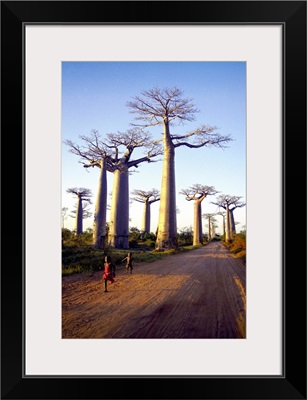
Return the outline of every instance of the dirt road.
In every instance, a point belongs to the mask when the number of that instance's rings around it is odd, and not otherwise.
[[[104,293],[101,270],[92,276],[75,275],[63,277],[62,292],[62,338],[181,338],[245,338],[245,312],[246,298],[245,291],[246,271],[243,263],[233,257],[222,243],[214,242],[201,248],[181,254],[171,255],[161,260],[146,264],[135,264],[133,274],[126,274],[125,269],[117,271],[116,281],[108,287],[109,292]]]

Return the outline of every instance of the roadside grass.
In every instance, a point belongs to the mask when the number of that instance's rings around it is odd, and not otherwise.
[[[126,250],[109,248],[104,249],[96,249],[91,246],[75,246],[77,245],[69,246],[66,245],[62,247],[62,276],[83,273],[81,274],[91,275],[96,271],[103,270],[105,256],[109,255],[116,266],[117,271],[125,268],[125,263],[121,261],[126,257],[128,251],[132,251],[134,262],[138,264],[145,263],[150,263],[161,259],[171,255],[193,250],[202,246],[191,246],[193,245],[181,246],[175,250],[174,249],[162,251],[133,249]]]

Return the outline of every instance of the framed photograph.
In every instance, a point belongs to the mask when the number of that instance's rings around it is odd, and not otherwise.
[[[297,221],[306,218],[306,1],[227,1],[167,2],[1,1],[2,183],[2,212],[1,397],[5,399],[306,399],[306,272],[305,231]],[[22,240],[16,240],[17,228]],[[151,264],[148,257],[157,257]]]

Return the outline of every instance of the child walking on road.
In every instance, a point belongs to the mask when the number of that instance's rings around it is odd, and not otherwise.
[[[104,292],[108,292],[107,287],[107,282],[109,281],[111,285],[114,281],[115,273],[115,266],[111,261],[111,260],[110,256],[106,256],[105,259],[103,277],[105,289]]]
[[[128,257],[125,257],[122,261],[122,262],[126,260],[126,273],[128,273],[130,269],[130,274],[132,274],[133,267],[132,264],[132,254],[130,251],[127,256]]]

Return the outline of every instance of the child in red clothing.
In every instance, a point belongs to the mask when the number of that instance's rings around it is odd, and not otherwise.
[[[115,273],[115,266],[111,261],[111,260],[110,256],[106,256],[105,259],[103,277],[105,289],[104,292],[107,292],[107,282],[109,281],[111,285],[114,281]]]

